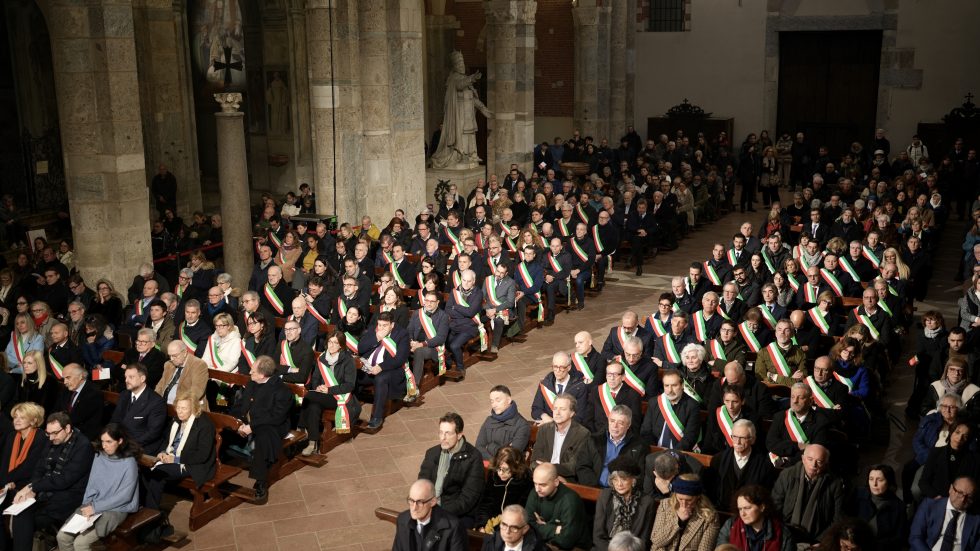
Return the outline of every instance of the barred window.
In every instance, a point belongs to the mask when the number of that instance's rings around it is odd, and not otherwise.
[[[652,32],[681,32],[685,31],[685,10],[686,0],[649,0],[649,25],[648,30]]]

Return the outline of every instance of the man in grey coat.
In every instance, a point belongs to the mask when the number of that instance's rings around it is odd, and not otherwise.
[[[514,281],[509,273],[509,266],[507,262],[501,262],[496,265],[493,274],[486,278],[483,285],[484,303],[484,316],[491,321],[492,331],[491,353],[497,353],[506,325],[513,323],[515,314],[515,297],[516,289]]]
[[[475,444],[485,460],[492,460],[500,448],[513,447],[523,452],[527,447],[530,434],[530,428],[529,421],[518,412],[517,406],[512,398],[510,389],[503,385],[496,385],[490,391],[491,412],[481,427]]]

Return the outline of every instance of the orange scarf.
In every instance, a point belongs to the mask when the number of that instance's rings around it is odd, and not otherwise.
[[[32,429],[26,439],[15,437],[9,465],[8,472],[11,472],[21,465],[25,461],[30,450],[37,431],[36,429]]]

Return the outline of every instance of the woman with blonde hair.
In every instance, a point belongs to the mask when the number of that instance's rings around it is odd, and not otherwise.
[[[685,550],[710,551],[714,549],[718,532],[720,528],[717,514],[709,499],[703,495],[703,487],[697,475],[687,473],[677,477],[671,482],[672,495],[660,502],[651,534],[651,551],[668,551]]]
[[[52,411],[59,395],[60,386],[54,377],[48,377],[43,351],[34,350],[26,353],[23,359],[23,374],[20,385],[17,390],[16,402],[33,402],[38,404],[47,411]]]
[[[119,326],[122,318],[123,308],[122,296],[115,290],[113,284],[107,279],[103,278],[96,281],[95,292],[95,296],[87,310],[88,314],[101,314],[109,323],[115,327]]]
[[[882,263],[893,263],[897,267],[899,280],[908,280],[910,272],[908,265],[903,260],[896,247],[887,247],[883,253],[882,258],[883,258]]]
[[[5,350],[9,372],[13,374],[23,373],[23,363],[25,355],[32,351],[43,351],[45,347],[44,336],[36,331],[34,321],[29,313],[17,313],[14,319],[14,329],[10,336],[10,341]],[[44,364],[42,356],[41,367],[43,368]]]
[[[7,432],[0,441],[0,463],[8,468],[0,469],[0,485],[7,492],[6,496],[12,496],[30,481],[36,464],[41,456],[40,452],[47,439],[43,431],[38,429],[44,424],[45,409],[35,402],[22,402],[15,405],[10,411],[14,430]],[[6,499],[2,499],[0,504],[5,506]]]
[[[190,257],[189,266],[193,273],[191,285],[199,290],[203,296],[215,283],[215,265],[207,259],[202,251],[195,251]]]
[[[202,359],[207,363],[208,368],[226,372],[233,372],[237,371],[242,351],[241,342],[241,337],[231,315],[225,312],[216,315],[213,320],[215,329],[214,333],[208,337]]]

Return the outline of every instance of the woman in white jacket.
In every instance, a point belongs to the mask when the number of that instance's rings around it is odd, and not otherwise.
[[[229,313],[220,313],[214,317],[215,331],[207,340],[202,358],[209,368],[226,372],[236,372],[241,354],[241,337]]]

